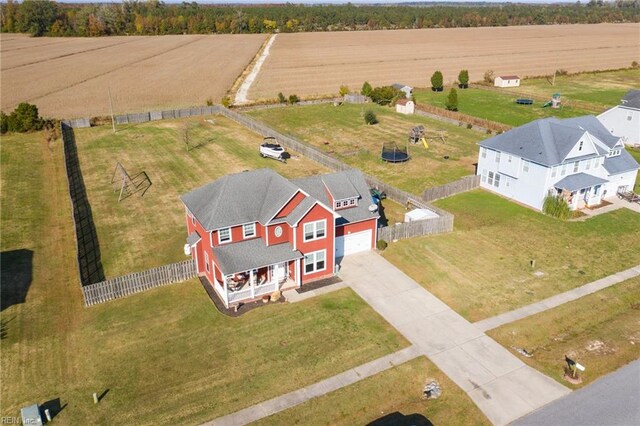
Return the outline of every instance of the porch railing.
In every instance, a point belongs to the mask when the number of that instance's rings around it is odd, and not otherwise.
[[[239,302],[243,300],[251,299],[252,295],[251,288],[250,287],[237,291],[228,291],[228,303],[232,303]],[[253,297],[258,297],[266,294],[270,294],[274,292],[278,289],[278,281],[273,281],[275,282],[267,283],[255,287],[255,292],[253,293]]]

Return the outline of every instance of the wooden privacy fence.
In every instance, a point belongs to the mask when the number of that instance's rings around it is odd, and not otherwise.
[[[475,117],[455,111],[451,111],[431,105],[422,103],[420,104],[414,104],[416,109],[460,122],[466,123],[496,132],[504,132],[511,129],[512,127],[507,125]]]
[[[447,215],[429,219],[410,222],[401,223],[394,225],[378,228],[378,239],[389,242],[397,240],[426,235],[430,235],[451,232],[453,228],[453,215],[449,214]]]
[[[435,187],[426,189],[423,193],[422,200],[428,202],[433,201],[477,188],[480,184],[480,175],[469,175],[471,176],[466,176],[456,181]]]
[[[94,284],[83,286],[82,289],[84,300],[87,307],[148,290],[160,286],[181,282],[193,278],[197,277],[197,270],[194,260],[186,260],[181,262],[165,265],[155,268],[110,279]]]

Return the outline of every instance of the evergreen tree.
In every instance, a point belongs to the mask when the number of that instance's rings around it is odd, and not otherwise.
[[[442,91],[443,87],[443,76],[441,72],[439,71],[435,71],[432,76],[431,79],[432,90],[435,91]]]
[[[371,93],[373,89],[371,85],[366,81],[365,81],[363,85],[361,90],[361,94],[365,96],[371,96]]]
[[[451,88],[451,89],[448,95],[447,100],[445,104],[446,109],[452,111],[457,111],[458,109],[458,103],[457,92],[455,88]]]
[[[464,88],[468,87],[469,77],[468,70],[464,69],[466,70],[461,70],[458,77],[459,85],[460,88]]]

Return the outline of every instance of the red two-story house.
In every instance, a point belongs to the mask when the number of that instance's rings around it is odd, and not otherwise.
[[[199,274],[205,278],[227,307],[287,288],[298,287],[310,282],[335,275],[337,259],[350,254],[373,249],[377,238],[378,211],[372,205],[369,189],[361,173],[355,170],[315,176],[289,181],[269,168],[228,175],[185,194],[181,198],[185,206],[188,235],[185,251],[195,260]]]

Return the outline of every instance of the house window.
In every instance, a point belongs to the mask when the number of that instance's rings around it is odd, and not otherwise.
[[[308,274],[325,270],[326,268],[326,250],[322,250],[307,254],[304,258],[305,274]]]
[[[566,163],[562,165],[561,170],[561,176],[564,176],[566,173],[567,168],[567,164]]]
[[[559,167],[556,166],[552,167],[551,178],[552,176],[552,178],[557,176],[557,170],[558,168]]]
[[[598,195],[600,191],[601,185],[596,185],[594,188],[594,196],[597,196]]]
[[[579,168],[579,163],[577,160],[575,163],[574,161],[573,173],[574,173],[578,172]]]
[[[223,228],[218,231],[218,240],[220,244],[230,242],[231,240],[231,229],[229,228]]]
[[[493,185],[493,183],[494,173],[491,171],[489,171],[488,176],[488,183],[489,185]]]
[[[496,173],[495,176],[494,185],[495,187],[499,187],[500,183],[500,176],[502,176],[498,173]]]
[[[326,233],[326,220],[317,221],[304,224],[304,241],[309,241],[324,238]]]
[[[486,148],[481,148],[481,156],[482,158],[486,158]]]
[[[512,155],[509,155],[508,158],[508,163],[511,163],[512,161]]]
[[[349,205],[352,206],[356,205],[356,199],[354,198],[355,199],[350,199],[349,201]]]
[[[529,170],[530,162],[526,160],[524,160],[523,163],[523,172],[528,172]]]
[[[498,163],[500,162],[501,154],[500,152],[497,152],[495,156],[495,160],[497,164]]]
[[[578,151],[581,151],[583,147],[584,142],[582,141],[580,141],[578,149]]]
[[[587,160],[585,166],[585,170],[589,170],[591,167],[591,160]]]
[[[245,238],[254,237],[256,234],[256,228],[255,223],[250,223],[252,224],[247,224],[243,225],[243,237]]]
[[[196,222],[195,220],[195,216],[191,215],[191,221],[194,226]]]
[[[207,272],[210,272],[210,267],[209,256],[207,251],[204,252],[204,257],[205,267]]]
[[[629,112],[627,116],[627,121],[631,121],[633,116],[633,113]]]
[[[487,180],[487,171],[488,170],[484,169],[482,171],[482,182],[486,182]]]

